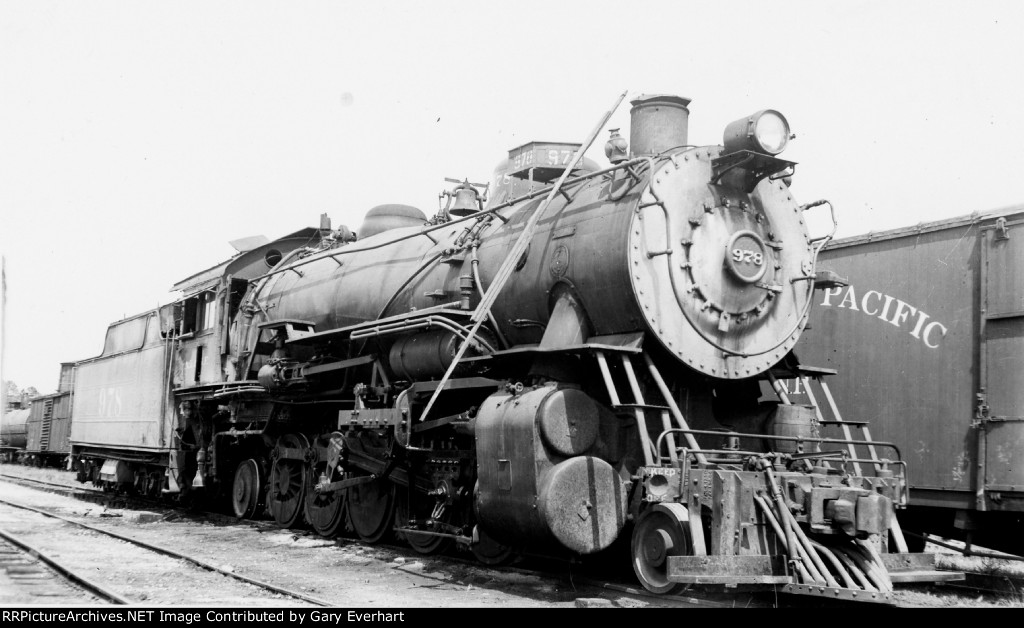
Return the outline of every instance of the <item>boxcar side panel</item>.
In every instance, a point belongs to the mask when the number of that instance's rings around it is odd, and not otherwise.
[[[985,438],[984,457],[985,487],[992,508],[1021,509],[1020,493],[1024,491],[1024,215],[996,222],[985,228],[982,242],[984,262],[983,330],[981,334],[982,384],[987,411],[983,413]],[[1004,492],[1015,493],[1015,500],[1004,499]]]
[[[795,351],[803,363],[839,369],[839,374],[828,381],[845,419],[869,421],[874,439],[896,442],[909,466],[911,487],[942,490],[945,500],[972,502],[974,435],[971,425],[976,411],[979,280],[979,224],[971,223],[938,230],[832,248],[822,253],[819,267],[835,271],[849,280],[849,286],[817,293],[810,326]],[[914,503],[924,503],[918,494]]]
[[[25,425],[26,435],[25,449],[29,452],[39,451],[44,415],[44,399],[37,399],[30,407],[28,411],[28,417]]]
[[[49,451],[56,453],[70,453],[71,397],[71,393],[60,395],[55,398],[49,444]]]
[[[66,453],[70,452],[69,443],[69,434],[71,406],[70,401],[71,397],[70,393],[59,393],[34,399],[27,424],[27,441],[26,448],[27,452],[60,453]]]

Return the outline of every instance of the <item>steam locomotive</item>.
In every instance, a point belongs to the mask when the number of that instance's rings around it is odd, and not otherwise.
[[[778,157],[792,136],[783,114],[766,109],[727,125],[722,145],[694,146],[688,143],[689,99],[655,94],[632,101],[629,141],[613,129],[605,147],[610,167],[579,159],[585,145],[532,142],[512,150],[488,188],[464,181],[442,195],[434,218],[401,204],[374,207],[357,233],[323,224],[277,240],[242,243],[236,257],[178,283],[179,301],[111,325],[103,355],[76,364],[72,448],[80,479],[155,494],[219,496],[242,518],[269,513],[280,526],[308,525],[325,537],[346,532],[373,543],[395,534],[424,555],[458,546],[488,564],[501,564],[524,550],[591,556],[628,540],[635,575],[647,590],[665,594],[687,584],[772,585],[788,592],[891,602],[893,581],[956,579],[957,574],[935,571],[929,555],[907,553],[894,512],[906,504],[906,469],[893,445],[853,437],[827,438],[822,431],[842,421],[816,405],[790,404],[778,380],[797,377],[822,386],[824,370],[801,365],[791,351],[806,324],[814,290],[837,282],[816,270],[816,255],[830,236],[810,237],[804,214],[825,202],[799,205],[788,190],[795,164]]]

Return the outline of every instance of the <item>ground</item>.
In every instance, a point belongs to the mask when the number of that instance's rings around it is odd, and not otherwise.
[[[475,564],[467,553],[464,560],[420,556],[403,546],[368,545],[344,539],[323,539],[306,530],[282,530],[269,521],[246,523],[227,517],[211,517],[168,508],[118,508],[116,500],[103,505],[0,481],[0,499],[29,504],[164,547],[173,548],[231,572],[292,589],[335,606],[352,608],[519,607],[568,608],[581,605],[638,606],[773,606],[774,598],[735,592],[707,598],[696,590],[684,594],[685,601],[668,601],[631,592],[629,573],[621,581],[628,585],[610,589],[597,586],[576,565],[556,565],[543,575],[515,567],[498,569]],[[257,587],[113,540],[0,504],[0,526],[33,537],[33,543],[74,563],[128,598],[149,605],[281,606],[307,603],[263,591]],[[963,591],[948,586],[903,588],[897,594],[902,605],[931,607],[1024,606],[1024,600],[1010,579],[1008,591],[998,595]],[[988,572],[1009,577],[1024,577],[1024,563],[975,558],[967,559],[932,545],[929,550],[940,550],[939,566]],[[71,473],[2,464],[0,474],[22,475],[78,487]],[[38,603],[8,595],[0,597],[0,604]],[[795,597],[781,597],[778,605],[798,603]]]

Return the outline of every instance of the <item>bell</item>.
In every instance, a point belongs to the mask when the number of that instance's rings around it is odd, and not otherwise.
[[[469,183],[468,179],[453,189],[455,196],[454,202],[449,211],[450,214],[456,216],[466,216],[474,213],[482,209],[479,194],[475,188]]]
[[[203,478],[202,469],[198,469],[192,483],[192,488],[203,488],[204,486]]]

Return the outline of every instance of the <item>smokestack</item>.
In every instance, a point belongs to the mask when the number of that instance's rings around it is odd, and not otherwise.
[[[688,145],[688,119],[689,111],[687,107],[691,100],[687,98],[664,94],[642,95],[631,101],[630,149],[633,156],[655,155],[676,147]]]

